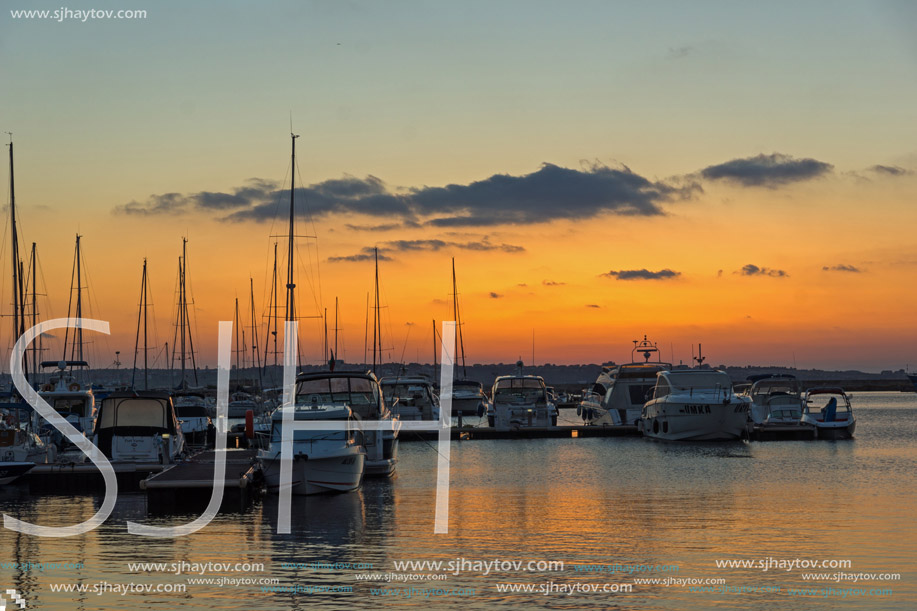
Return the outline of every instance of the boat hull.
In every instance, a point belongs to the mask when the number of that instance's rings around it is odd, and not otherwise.
[[[33,468],[36,464],[32,462],[5,462],[0,464],[0,485],[5,485],[10,484]]]
[[[363,480],[365,454],[351,451],[349,454],[319,458],[308,458],[304,456],[295,456],[293,460],[292,479],[292,494],[299,496],[348,492],[359,488]],[[278,493],[281,486],[281,462],[278,456],[268,460],[262,459],[265,481],[268,492]]]
[[[818,439],[834,440],[849,439],[853,439],[856,426],[856,421],[854,420],[841,426],[828,426],[832,423],[816,423],[816,435]]]
[[[655,406],[651,403],[647,404],[647,415],[642,422],[643,433],[646,437],[675,441],[720,441],[742,439],[746,433],[748,403],[740,403],[674,403],[670,402]]]

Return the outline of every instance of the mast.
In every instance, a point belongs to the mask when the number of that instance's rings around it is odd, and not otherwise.
[[[131,388],[135,388],[135,380],[141,331],[141,326],[143,331],[143,357],[144,379],[144,390],[149,390],[148,379],[148,335],[147,312],[148,299],[147,298],[147,259],[144,257],[142,272],[141,290],[138,314],[138,320],[135,341],[135,346],[132,377],[131,382]]]
[[[235,335],[235,340],[236,348],[235,352],[236,360],[236,369],[238,374],[241,375],[242,363],[240,362],[242,355],[242,348],[240,344],[241,333],[237,332]],[[241,321],[240,320],[238,297],[235,297],[235,308],[233,326],[238,329]]]
[[[363,362],[364,366],[368,364],[367,357],[368,335],[369,304],[369,292],[367,292],[366,297],[365,323],[364,330],[364,355]]]
[[[467,377],[462,331],[462,326],[460,317],[455,269],[454,256],[452,259],[452,271],[454,311],[454,318],[458,331],[458,336],[460,348],[461,360],[462,364],[463,378]]]
[[[74,260],[74,271],[72,275],[70,291],[70,300],[68,303],[68,318],[72,312],[73,284],[75,279],[76,284],[77,294],[75,313],[76,318],[82,318],[82,294],[81,271],[81,236],[77,233],[76,238]],[[70,360],[83,361],[83,345],[82,326],[78,324],[75,328],[73,343],[70,347]],[[65,337],[63,347],[62,361],[67,361],[67,349],[69,338],[69,326],[65,332]]]
[[[329,346],[328,335],[327,312],[327,308],[324,308],[323,322],[324,324],[324,360],[328,361],[330,358],[328,350]]]
[[[338,331],[340,330],[338,326],[339,322],[339,305],[338,298],[336,295],[335,302],[335,313],[334,336],[334,348],[332,356],[336,361],[338,357]]]
[[[250,299],[251,321],[252,353],[252,366],[257,368],[259,379],[259,390],[263,390],[263,379],[261,373],[261,359],[257,344],[257,332],[253,286],[253,278],[250,276]]]
[[[19,254],[18,235],[16,223],[14,169],[14,155],[12,139],[9,144],[10,188],[11,247],[12,278],[13,282],[12,290],[14,301],[14,314],[13,337],[15,342],[25,332],[25,314],[23,300],[23,282]]]
[[[277,268],[277,256],[278,244],[275,240],[274,245],[274,255],[272,277],[272,286],[269,301],[267,329],[264,348],[264,370],[268,365],[268,361],[269,347],[273,338],[274,367],[278,366],[277,325],[277,314],[278,308],[277,299],[278,295],[277,286],[278,277]]]
[[[296,170],[295,159],[295,140],[300,136],[291,134],[292,150],[291,157],[292,161],[291,166],[291,188],[288,243],[287,288],[286,302],[285,321],[289,322],[295,320],[295,307],[294,258],[295,212],[294,206],[295,186],[295,174]]]
[[[380,313],[379,309],[380,305],[379,290],[378,252],[378,247],[374,247],[375,271],[375,294],[373,337],[373,365],[372,370],[375,374],[377,359],[377,345],[379,349],[379,364],[381,367],[381,334]]]
[[[32,287],[32,327],[37,325],[37,268],[37,246],[33,241],[31,251],[31,265]],[[39,335],[36,342],[33,343],[32,351],[33,357],[32,362],[33,384],[37,382],[38,370],[38,354],[41,350],[41,335]]]
[[[434,318],[432,321],[433,335],[432,334],[433,343],[433,373],[435,378],[436,374],[437,362],[437,353],[436,330],[436,322]]]

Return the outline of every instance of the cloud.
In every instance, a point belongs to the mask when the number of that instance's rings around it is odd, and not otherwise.
[[[550,280],[543,280],[542,283],[545,286],[553,287],[554,286],[562,286],[567,284],[565,282],[561,282]]]
[[[877,164],[869,168],[870,171],[888,176],[900,176],[913,174],[913,171],[897,166],[890,166]]]
[[[340,214],[362,214],[386,219],[384,223],[347,226],[356,231],[386,231],[404,226],[465,227],[541,223],[559,219],[582,220],[604,214],[651,216],[664,214],[661,205],[668,202],[689,199],[703,188],[695,181],[682,179],[674,182],[653,181],[633,172],[626,165],[616,169],[597,162],[583,169],[571,169],[544,162],[538,170],[521,176],[495,174],[480,181],[436,187],[425,186],[394,190],[374,175],[361,178],[347,176],[297,188],[294,197],[300,215],[306,211],[314,218]],[[219,220],[234,222],[271,220],[283,214],[290,192],[274,181],[252,179],[244,186],[225,193],[208,191],[185,195],[177,193],[150,196],[144,203],[135,201],[116,207],[115,212],[139,215],[153,215],[195,210],[216,213]]]
[[[490,292],[489,294],[490,298],[494,299],[498,299],[503,297],[504,296],[500,294],[495,292]]]
[[[389,261],[394,260],[390,253],[405,252],[435,252],[445,249],[457,249],[475,251],[498,251],[508,253],[520,253],[525,251],[524,247],[505,243],[495,244],[490,242],[487,235],[477,241],[461,242],[448,241],[437,239],[394,240],[381,243],[377,248],[379,253],[379,259]],[[329,257],[328,262],[346,262],[373,260],[374,255],[374,247],[364,247],[360,252],[349,256]]]
[[[745,276],[758,276],[781,277],[788,277],[789,275],[784,270],[765,268],[767,267],[762,267],[752,264],[746,264],[742,269],[735,273]]]
[[[674,271],[667,268],[654,272],[646,269],[611,271],[600,275],[604,277],[614,277],[618,280],[660,280],[676,278],[681,275],[681,272]]]
[[[595,304],[586,304],[586,306],[584,307],[591,308],[599,308],[602,306]]]
[[[667,57],[670,59],[678,59],[686,57],[691,54],[695,51],[695,47],[691,45],[684,45],[679,47],[669,47],[668,50]]]
[[[746,186],[773,188],[790,183],[813,179],[828,173],[833,169],[833,165],[810,158],[797,159],[785,154],[774,153],[770,155],[761,154],[757,156],[741,159],[735,159],[721,164],[709,166],[700,171],[702,177],[711,180],[726,180]]]
[[[861,273],[863,270],[851,265],[841,264],[831,266],[823,266],[822,271],[836,271],[856,273]]]

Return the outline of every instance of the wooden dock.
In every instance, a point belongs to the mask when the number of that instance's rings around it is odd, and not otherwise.
[[[148,511],[155,513],[173,513],[177,511],[200,511],[207,507],[212,494],[216,454],[215,450],[203,451],[140,482],[140,488],[146,492],[148,503]],[[261,490],[261,471],[256,459],[256,449],[227,449],[226,454],[226,466],[223,497],[220,510],[225,512],[244,511]]]
[[[578,426],[560,425],[555,427],[521,427],[509,430],[498,430],[492,427],[467,427],[461,428],[453,427],[450,431],[451,440],[512,439],[563,438],[609,437],[620,437],[641,436],[636,426],[625,425],[611,426]],[[399,436],[400,441],[434,441],[438,439],[439,431],[403,431]]]

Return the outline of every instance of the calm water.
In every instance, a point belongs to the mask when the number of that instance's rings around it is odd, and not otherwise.
[[[188,521],[181,517],[149,519],[143,494],[122,494],[115,513],[103,527],[79,538],[41,539],[0,531],[0,563],[73,563],[77,568],[0,567],[0,586],[24,592],[30,608],[284,609],[416,606],[438,608],[540,606],[550,608],[691,609],[900,609],[917,607],[917,537],[912,518],[917,487],[917,393],[856,393],[853,399],[859,426],[854,441],[675,444],[632,438],[478,441],[452,443],[450,532],[446,535],[433,535],[436,450],[428,443],[402,443],[397,477],[390,481],[370,481],[356,494],[294,499],[293,534],[276,534],[277,499],[266,498],[245,514],[223,515],[197,534],[169,541],[128,536],[125,520],[166,524]],[[99,497],[28,496],[26,487],[0,488],[0,510],[40,524],[59,525],[83,521],[98,509]],[[427,569],[395,569],[395,561],[456,561],[563,561],[564,570],[504,570],[471,565],[448,579],[385,583],[381,574],[444,573]],[[179,563],[263,563],[264,571],[227,571],[217,567],[190,578],[277,579],[275,586],[188,583],[189,575],[165,571],[131,571],[128,562]],[[717,568],[716,560],[850,560],[847,568]],[[898,581],[805,581],[803,573],[900,573]],[[163,588],[185,585],[186,593],[119,593],[111,589],[133,583]],[[725,580],[725,584],[635,584],[634,579]],[[592,586],[614,590],[620,584],[632,584],[632,592],[565,593],[561,588]],[[372,564],[372,568],[309,568],[311,562]],[[91,591],[82,593],[52,593],[55,584],[81,584]],[[534,586],[535,592],[499,592],[503,583]],[[300,592],[263,592],[274,586],[299,588]],[[320,588],[353,588],[347,593],[316,592]],[[104,581],[109,590],[100,595],[92,591]],[[375,581],[357,580],[357,575],[374,573]]]

